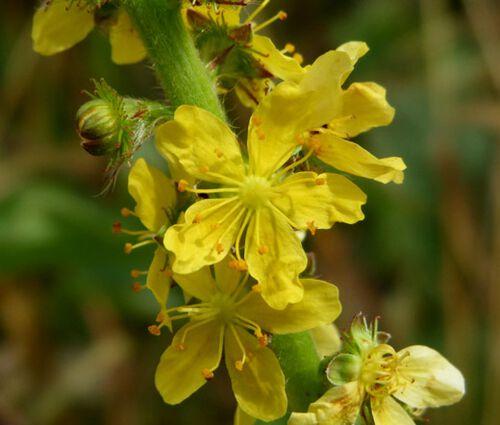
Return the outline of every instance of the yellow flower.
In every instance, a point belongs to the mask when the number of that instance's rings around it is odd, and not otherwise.
[[[189,174],[203,182],[220,186],[216,188],[191,188],[181,181],[178,189],[214,196],[194,203],[185,213],[185,224],[175,225],[167,230],[164,242],[167,249],[175,254],[174,272],[184,274],[193,272],[205,266],[216,263],[226,256],[234,244],[237,258],[241,265],[240,248],[244,245],[244,257],[249,273],[261,284],[263,297],[273,308],[282,309],[289,303],[301,301],[303,289],[298,277],[307,265],[307,258],[294,229],[315,231],[329,228],[336,222],[354,223],[364,218],[361,208],[366,199],[364,193],[346,178],[337,174],[308,172],[290,173],[299,163],[294,163],[284,168],[279,167],[290,158],[292,149],[278,162],[268,162],[276,144],[275,133],[267,134],[266,116],[253,116],[248,142],[249,154],[249,166],[245,165],[236,137],[226,125],[212,114],[197,107],[184,105],[178,108],[173,119],[157,128],[157,147],[166,158],[174,156]],[[294,134],[279,135],[281,142],[286,135],[290,147],[297,148]],[[262,120],[263,132],[258,127],[257,120]],[[265,142],[266,150],[261,149]]]
[[[290,56],[296,49],[289,42],[283,50],[278,50],[270,38],[256,34],[277,20],[284,20],[287,16],[285,12],[281,11],[271,18],[260,24],[254,23],[255,19],[270,2],[265,0],[246,17],[240,17],[243,8],[232,5],[219,5],[215,7],[211,5],[193,6],[184,10],[188,25],[195,37],[196,43],[204,60],[209,63],[209,68],[215,70],[219,80],[219,89],[223,92],[233,88],[243,104],[248,107],[254,108],[269,91],[273,86],[272,78],[288,81],[295,81],[304,75],[304,71],[300,64],[302,60],[301,56],[297,54]]]
[[[372,128],[391,123],[395,111],[385,100],[385,89],[374,83],[353,83],[345,91],[342,86],[356,62],[368,49],[365,43],[351,42],[340,46],[337,50],[328,52],[320,57],[310,66],[306,68],[306,73],[298,82],[288,81],[279,85],[267,96],[263,99],[253,115],[264,117],[262,126],[251,128],[251,131],[264,131],[274,143],[266,144],[264,140],[254,149],[258,149],[270,160],[260,166],[266,172],[277,163],[282,164],[295,149],[289,142],[291,136],[298,137],[301,143],[323,162],[341,171],[387,183],[391,181],[401,183],[403,179],[403,171],[406,167],[401,158],[393,157],[379,159],[374,156],[357,144],[346,140]]]
[[[33,47],[34,51],[43,55],[53,55],[68,49],[84,39],[95,26],[94,9],[78,2],[70,2],[66,0],[52,0],[36,10],[33,21],[32,33]],[[125,64],[138,62],[144,59],[146,55],[146,51],[137,33],[133,27],[129,17],[124,11],[120,10],[112,22],[109,31],[112,53],[112,60],[118,64]]]
[[[242,273],[229,266],[233,260],[229,257],[214,265],[214,278],[208,266],[191,275],[176,275],[175,279],[184,291],[199,299],[201,303],[188,305],[167,310],[167,326],[171,320],[189,318],[190,322],[181,327],[162,356],[156,372],[156,385],[166,403],[177,405],[214,377],[214,372],[218,367],[223,354],[238,405],[246,414],[265,421],[269,421],[283,416],[287,408],[285,389],[285,379],[275,354],[266,346],[271,337],[268,333],[278,334],[300,332],[335,320],[341,310],[337,288],[329,283],[313,279],[303,279],[304,296],[301,302],[289,306],[281,311],[274,310],[263,301],[256,286],[249,288],[247,272],[242,278]]]
[[[168,254],[162,244],[162,240],[165,230],[172,224],[175,213],[177,197],[174,183],[159,170],[147,164],[145,160],[141,158],[136,161],[129,174],[128,186],[129,192],[136,202],[135,210],[133,212],[127,209],[122,210],[125,215],[133,214],[138,217],[147,230],[131,231],[123,228],[119,225],[115,226],[118,232],[136,236],[140,239],[136,245],[126,244],[124,249],[127,253],[142,246],[152,244],[157,246],[150,266],[147,272],[146,288],[150,289],[160,306],[160,311],[165,311],[172,279],[172,272],[169,267],[169,261]],[[141,274],[141,272],[133,271],[133,274]]]
[[[369,409],[375,425],[414,425],[414,421],[408,411],[421,412],[426,408],[444,406],[458,402],[465,392],[463,375],[441,355],[429,347],[417,345],[408,347],[397,352],[390,345],[378,341],[387,339],[387,335],[378,333],[376,324],[369,329],[359,316],[353,324],[350,335],[346,337],[346,350],[334,357],[327,370],[328,378],[335,386],[329,390],[318,400],[310,405],[307,413],[293,413],[287,425],[354,425],[359,416],[366,418],[366,413],[361,409],[364,402]],[[406,410],[399,402],[409,407]]]

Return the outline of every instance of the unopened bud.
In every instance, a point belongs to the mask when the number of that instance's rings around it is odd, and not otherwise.
[[[80,107],[76,115],[76,123],[77,131],[82,139],[81,146],[90,154],[96,156],[102,156],[116,149],[115,145],[117,141],[118,133],[118,124],[115,112],[109,102],[101,99],[95,99],[87,102]]]

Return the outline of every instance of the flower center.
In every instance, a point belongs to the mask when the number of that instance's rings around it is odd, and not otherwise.
[[[215,315],[225,324],[229,324],[235,321],[236,315],[236,304],[234,298],[229,294],[217,292],[214,296],[210,302],[214,311],[214,315]]]
[[[368,393],[375,397],[385,397],[391,394],[396,390],[398,381],[398,367],[400,362],[396,352],[390,345],[382,344],[375,347],[369,351],[364,361],[360,376],[360,380],[364,385]]]
[[[245,207],[253,209],[257,209],[264,206],[267,202],[269,198],[270,194],[270,190],[271,186],[268,180],[262,177],[256,176],[248,176],[243,183],[240,188],[239,193],[239,198],[242,203]]]

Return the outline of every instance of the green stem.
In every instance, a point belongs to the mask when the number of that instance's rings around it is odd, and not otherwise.
[[[148,51],[149,57],[156,71],[162,86],[174,109],[183,104],[196,105],[209,111],[220,118],[225,120],[225,114],[215,91],[215,86],[199,56],[192,40],[182,20],[180,0],[123,0],[123,4],[135,25]]]
[[[289,412],[286,416],[271,423],[273,425],[286,425],[290,411],[306,411],[310,403],[318,399],[324,391],[323,385],[324,381],[324,373],[321,373],[320,360],[315,348],[310,332],[299,333],[286,335],[274,335],[272,342],[271,347],[276,354],[286,378],[286,389],[289,403],[288,408]],[[255,425],[263,424],[266,422],[256,421]]]

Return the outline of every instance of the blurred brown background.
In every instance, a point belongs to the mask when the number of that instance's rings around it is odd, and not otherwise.
[[[349,81],[375,81],[385,86],[397,113],[393,124],[356,139],[380,156],[402,156],[408,166],[404,185],[383,185],[358,179],[359,185],[369,194],[365,221],[355,226],[336,225],[332,231],[319,233],[313,242],[320,274],[340,286],[344,309],[339,325],[344,328],[355,313],[362,310],[369,315],[382,315],[381,327],[391,333],[397,349],[414,343],[434,346],[463,371],[467,381],[467,397],[457,406],[427,412],[433,424],[497,425],[500,402],[500,229],[499,224],[500,154],[500,2],[493,0],[307,0],[274,0],[268,11],[286,9],[289,21],[271,26],[277,45],[294,42],[308,63],[320,54],[348,40],[365,40],[372,51],[359,62]],[[234,405],[224,373],[179,407],[164,406],[153,385],[154,369],[169,337],[154,338],[145,331],[157,310],[149,293],[132,294],[130,269],[147,267],[149,251],[122,255],[123,238],[110,232],[122,206],[132,206],[123,177],[112,194],[98,198],[104,164],[81,151],[73,127],[75,110],[87,99],[80,90],[93,88],[89,79],[102,77],[122,94],[161,98],[161,92],[147,64],[119,67],[111,63],[107,38],[95,30],[83,44],[52,58],[42,58],[31,52],[30,32],[34,3],[26,0],[2,2],[0,16],[0,425],[83,425],[230,424]],[[153,146],[145,146],[144,155],[154,157]]]

